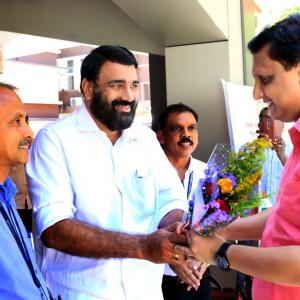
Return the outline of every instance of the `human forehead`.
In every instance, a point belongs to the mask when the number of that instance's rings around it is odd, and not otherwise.
[[[99,79],[101,83],[106,82],[112,80],[121,80],[126,82],[130,82],[137,81],[137,71],[134,65],[125,65],[114,62],[108,61],[106,61],[102,66],[99,75]]]
[[[186,111],[184,112],[172,112],[168,115],[167,120],[167,124],[171,125],[172,124],[196,124],[197,122],[194,116],[191,112]]]
[[[274,72],[280,70],[278,69],[283,69],[283,67],[280,62],[277,61],[270,58],[269,53],[269,46],[265,46],[259,51],[253,55],[253,62],[252,73],[254,77],[268,75],[273,73]]]
[[[0,90],[0,114],[1,118],[12,118],[16,115],[21,115],[25,117],[26,113],[24,105],[18,95],[13,91],[6,88],[1,87]]]

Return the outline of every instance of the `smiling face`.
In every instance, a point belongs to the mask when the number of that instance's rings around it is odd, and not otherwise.
[[[160,142],[163,146],[165,152],[168,157],[177,158],[189,158],[194,151],[197,146],[198,142],[198,137],[197,122],[193,114],[189,112],[185,112],[177,113],[174,112],[169,114],[166,121],[165,129],[158,132],[158,138]]]
[[[1,87],[0,90],[0,181],[4,181],[8,173],[9,168],[18,164],[25,164],[28,160],[28,150],[31,144],[31,141],[33,137],[33,133],[26,121],[26,114],[24,106],[16,93],[6,88]]]
[[[268,52],[269,46],[265,46],[253,56],[253,75],[255,79],[255,82],[253,94],[256,100],[263,99],[264,102],[268,104],[268,108],[272,117],[273,118],[285,122],[297,121],[300,116],[300,64],[286,71],[281,63],[270,58]]]
[[[85,97],[88,102],[89,109],[102,129],[112,131],[117,131],[125,129],[131,126],[134,118],[138,100],[139,90],[139,82],[137,79],[137,72],[134,65],[125,65],[108,61],[102,66],[96,88],[93,83],[88,83],[85,79],[83,82],[83,88],[85,92]],[[91,95],[89,100],[87,94]]]

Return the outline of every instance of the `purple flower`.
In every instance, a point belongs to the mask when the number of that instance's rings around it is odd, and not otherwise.
[[[204,172],[206,176],[205,179],[201,179],[199,182],[203,195],[203,197],[206,203],[216,200],[219,196],[220,192],[220,189],[218,185],[218,181],[220,177],[221,174],[219,168],[213,167],[215,166],[210,165]]]
[[[199,228],[197,228],[197,230],[200,234],[205,235],[209,235],[214,232],[218,230],[223,228],[231,222],[233,221],[229,214],[224,211],[217,209],[216,208],[215,212],[214,212],[210,214],[199,224]]]

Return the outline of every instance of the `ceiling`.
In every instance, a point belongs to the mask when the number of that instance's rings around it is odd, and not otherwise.
[[[227,39],[227,26],[222,26],[222,19],[227,19],[227,1],[213,0],[154,0],[150,1],[146,0],[112,0],[115,4],[133,20],[156,40],[165,46],[170,46],[192,44],[225,40]]]
[[[112,28],[110,21],[116,23],[116,29],[121,36],[121,30],[117,28],[123,25],[128,26],[128,22],[124,19],[120,21],[120,17],[123,15],[146,35],[149,35],[163,50],[165,47],[223,41],[228,39],[227,0],[123,0],[111,0],[107,2],[103,0],[97,0],[99,3],[99,7],[95,7],[93,11],[97,11],[98,19],[104,22],[108,22],[107,27]],[[25,56],[43,52],[59,53],[60,49],[73,47],[79,44],[77,43],[60,40],[10,32],[0,31],[0,49],[3,48],[3,57],[6,59]],[[109,3],[115,7],[115,11],[106,9],[105,3]],[[24,20],[20,20],[19,27],[30,17],[25,14]],[[110,15],[109,20],[104,20],[104,15]],[[133,27],[128,27],[132,34],[134,36]],[[113,40],[117,40],[116,36],[111,35]],[[74,18],[77,18],[76,11],[74,11]],[[20,7],[14,7],[15,12]],[[128,35],[128,44],[130,39]],[[100,13],[99,8],[103,11]]]
[[[72,42],[61,40],[43,37],[34,36],[30,35],[8,32],[4,31],[0,31],[0,44],[3,49],[3,57],[6,59],[15,58],[39,53],[48,52],[52,53],[59,54],[61,49],[73,47],[80,45],[79,43]]]

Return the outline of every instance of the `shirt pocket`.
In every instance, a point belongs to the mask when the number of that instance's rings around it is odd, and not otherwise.
[[[285,219],[290,221],[291,223],[295,222],[300,224],[298,220],[299,220],[300,208],[300,180],[297,180],[289,179],[283,184],[285,185],[280,186],[280,194],[278,198],[279,201],[278,214],[279,215]]]
[[[135,195],[136,195],[135,200],[137,205],[142,208],[145,213],[153,213],[155,210],[155,205],[156,199],[155,192],[156,194],[155,181],[154,176],[151,174],[149,170],[138,169],[136,173],[135,183],[136,189]]]

